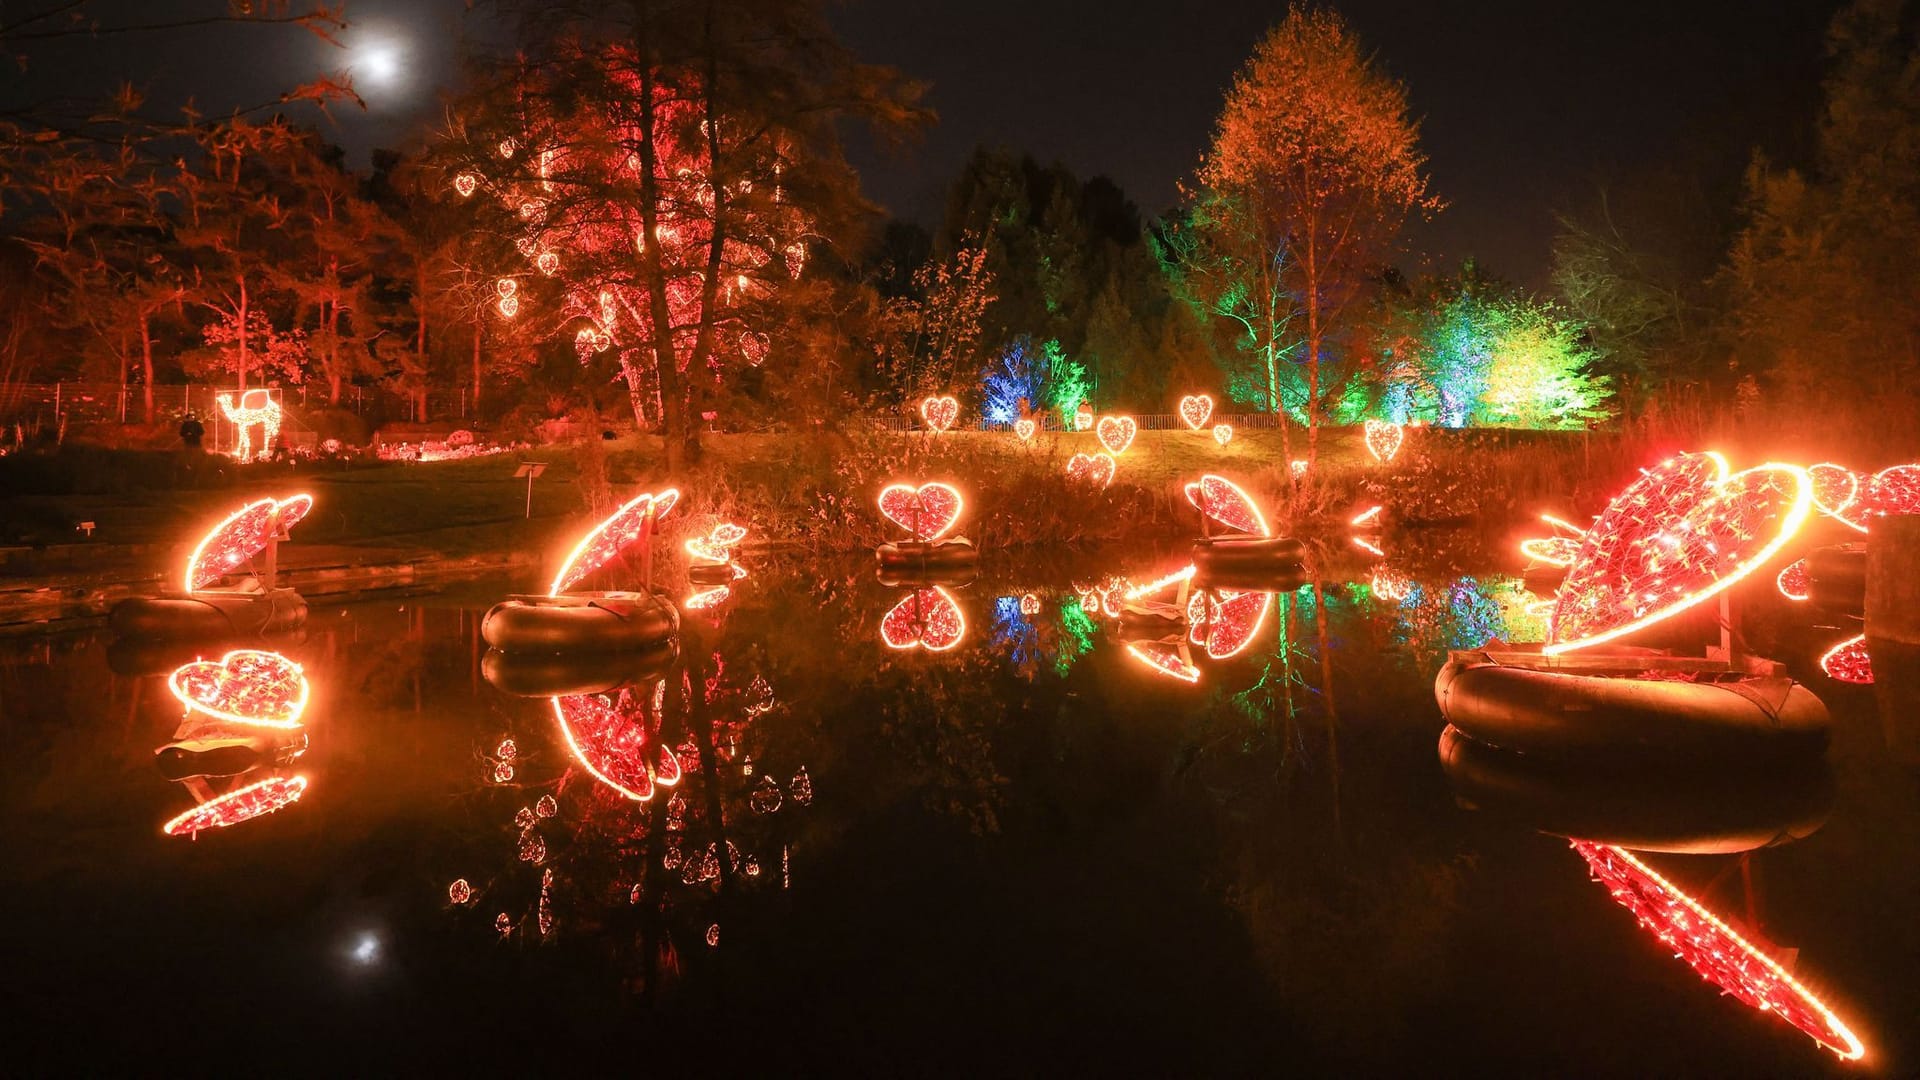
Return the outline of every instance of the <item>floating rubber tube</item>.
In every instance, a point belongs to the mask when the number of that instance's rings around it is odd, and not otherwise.
[[[496,604],[483,619],[481,635],[492,648],[511,653],[595,653],[636,652],[671,640],[679,630],[679,615],[673,604],[660,595],[631,592],[584,592],[553,596],[519,596]]]
[[[626,686],[663,678],[680,654],[676,640],[669,639],[628,653],[584,653],[561,655],[534,653],[508,653],[490,649],[482,658],[482,673],[488,683],[503,692],[517,697],[539,698],[608,692]]]
[[[1696,760],[1714,756],[1818,754],[1824,749],[1831,721],[1826,707],[1811,691],[1783,676],[1749,676],[1727,673],[1710,682],[1638,677],[1632,656],[1623,656],[1618,670],[1595,670],[1591,664],[1559,666],[1550,658],[1535,658],[1527,664],[1498,662],[1484,652],[1455,652],[1436,677],[1435,694],[1444,718],[1474,740],[1509,751],[1575,760],[1634,759],[1661,762]]]
[[[882,544],[876,550],[876,557],[879,567],[905,573],[921,573],[953,570],[977,566],[978,554],[971,541],[963,537],[931,541],[899,541]]]
[[[693,563],[688,568],[688,579],[690,583],[703,586],[717,586],[730,584],[742,575],[736,571],[736,565],[730,562],[721,564],[703,563]]]
[[[1578,764],[1506,752],[1481,744],[1449,724],[1439,739],[1439,757],[1458,800],[1545,833],[1637,850],[1689,854],[1729,854],[1805,839],[1824,825],[1833,804],[1834,782],[1823,757],[1756,767],[1749,761],[1714,762],[1678,769]]]
[[[291,631],[305,625],[308,604],[293,589],[281,588],[257,592],[198,590],[190,594],[170,594],[157,597],[136,597],[121,601],[109,612],[109,625],[120,637],[152,639],[199,639],[223,637],[243,637]]]
[[[1298,539],[1287,537],[1239,537],[1204,538],[1196,541],[1192,549],[1192,559],[1201,578],[1217,573],[1257,573],[1300,567],[1306,553],[1305,545]]]
[[[1267,566],[1235,567],[1207,567],[1199,569],[1194,578],[1194,583],[1197,588],[1235,592],[1262,591],[1285,593],[1297,589],[1308,582],[1308,576],[1304,567],[1296,563]]]
[[[1808,599],[1821,608],[1839,614],[1861,617],[1864,609],[1866,566],[1866,550],[1863,544],[1842,544],[1815,549],[1806,556],[1806,572]]]

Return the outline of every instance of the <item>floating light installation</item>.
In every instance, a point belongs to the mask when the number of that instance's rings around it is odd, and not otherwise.
[[[1193,644],[1204,646],[1211,659],[1228,659],[1245,650],[1259,633],[1273,605],[1274,592],[1261,591],[1215,595],[1205,592],[1194,593],[1188,604],[1189,638]]]
[[[251,649],[236,649],[225,654],[219,661],[197,660],[174,669],[168,680],[168,690],[189,710],[220,721],[247,726],[288,730],[297,729],[312,690],[300,666],[278,653]]]
[[[1246,492],[1230,480],[1213,474],[1204,474],[1199,481],[1186,484],[1184,490],[1188,501],[1207,516],[1236,532],[1266,537],[1271,535],[1271,530],[1259,507]]]
[[[923,648],[931,652],[943,652],[956,647],[966,635],[966,623],[959,605],[944,588],[933,586],[915,590],[900,601],[882,617],[880,629],[882,641],[889,648],[902,651]]]
[[[611,560],[630,543],[650,534],[653,522],[662,517],[676,504],[679,497],[677,489],[669,488],[657,493],[644,493],[622,505],[582,538],[562,564],[551,585],[549,595],[557,596]]]
[[[1620,638],[1709,599],[1763,566],[1798,532],[1811,510],[1811,480],[1799,466],[1769,463],[1731,475],[1722,455],[1709,453],[1679,455],[1647,471],[1618,496],[1590,529],[1558,593],[1543,652],[1553,655]]]
[[[1364,438],[1368,451],[1378,462],[1389,463],[1396,457],[1403,444],[1405,432],[1403,426],[1369,418],[1364,421]]]
[[[1784,567],[1776,577],[1776,587],[1783,597],[1795,601],[1807,601],[1810,597],[1810,583],[1807,573],[1808,568],[1806,559],[1802,558]]]
[[[915,541],[933,541],[943,536],[956,525],[964,508],[964,501],[957,488],[943,482],[928,482],[917,486],[901,483],[889,484],[878,496],[878,507],[886,518],[907,531]]]
[[[1754,945],[1700,903],[1623,848],[1574,839],[1572,846],[1615,900],[1634,914],[1638,921],[1701,976],[1749,1006],[1778,1016],[1846,1060],[1858,1060],[1865,1056],[1865,1046],[1826,1004],[1762,949]]]
[[[270,456],[282,421],[282,407],[267,389],[251,389],[241,393],[237,405],[232,394],[224,393],[217,395],[216,401],[223,414],[237,429],[237,445],[232,455],[237,461],[262,460]],[[261,428],[261,440],[257,452],[253,450],[251,439],[252,428],[257,425]]]
[[[1839,681],[1857,684],[1870,684],[1874,682],[1869,652],[1865,636],[1861,635],[1840,642],[1820,657],[1820,668],[1831,678]]]
[[[1198,683],[1201,672],[1191,663],[1186,646],[1154,641],[1127,642],[1126,652],[1158,673],[1189,683]]]
[[[1123,455],[1133,442],[1137,434],[1137,424],[1134,418],[1128,415],[1110,415],[1099,418],[1096,428],[1096,437],[1109,453],[1116,457]]]
[[[725,603],[731,597],[731,589],[727,586],[718,586],[698,591],[688,596],[681,606],[683,610],[694,611],[712,610]]]
[[[1203,393],[1184,396],[1178,404],[1178,410],[1183,421],[1189,429],[1197,432],[1206,427],[1214,409],[1214,401],[1209,395]]]
[[[699,563],[714,565],[724,565],[732,560],[732,548],[744,539],[748,530],[744,527],[726,521],[715,526],[706,537],[693,537],[686,540],[683,546],[685,551]]]
[[[1906,515],[1920,513],[1920,464],[1903,464],[1888,467],[1875,474],[1867,483],[1865,498],[1870,513],[1877,516]]]
[[[205,829],[229,827],[276,811],[298,800],[309,786],[305,776],[288,777],[271,777],[226,793],[201,804],[164,823],[161,828],[164,835],[175,836],[185,834],[191,836]]]
[[[246,504],[207,533],[197,544],[186,563],[185,591],[189,593],[209,586],[247,561],[305,517],[313,505],[313,496],[306,494],[297,494],[282,500],[269,497]]]
[[[1357,515],[1350,520],[1350,526],[1359,527],[1376,523],[1384,508],[1382,505],[1375,505]]]
[[[1181,569],[1150,582],[1128,588],[1123,594],[1123,599],[1129,601],[1136,600],[1159,592],[1169,587],[1191,580],[1197,572],[1197,567],[1191,563]]]
[[[1543,513],[1539,517],[1556,531],[1548,537],[1530,538],[1521,541],[1520,548],[1521,553],[1534,562],[1557,567],[1566,567],[1572,564],[1586,535],[1586,531],[1578,526],[1552,515]]]
[[[957,422],[959,411],[959,403],[952,395],[933,395],[922,400],[919,407],[921,418],[930,431],[938,433],[950,430]]]
[[[593,778],[631,801],[650,801],[658,787],[672,787],[681,780],[682,768],[672,749],[657,739],[649,724],[644,701],[630,689],[611,694],[585,694],[558,696],[552,699],[556,719],[571,755]]]
[[[1118,464],[1112,455],[1102,452],[1091,455],[1077,452],[1070,458],[1066,466],[1067,475],[1072,479],[1093,483],[1103,489],[1110,485]]]

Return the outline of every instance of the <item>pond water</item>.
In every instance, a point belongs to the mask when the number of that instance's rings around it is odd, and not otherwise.
[[[688,616],[678,658],[645,658],[574,678],[638,681],[603,698],[515,697],[536,675],[490,664],[477,628],[488,603],[525,582],[315,610],[302,640],[277,645],[310,679],[305,752],[288,764],[224,779],[169,782],[154,761],[182,718],[166,676],[183,657],[130,651],[101,633],[8,644],[0,654],[0,729],[6,732],[8,1010],[24,1027],[9,1064],[308,1071],[340,1060],[479,1069],[689,1065],[735,1071],[870,1073],[1340,1071],[1652,1074],[1912,1073],[1920,1069],[1916,716],[1862,688],[1828,682],[1811,663],[1838,633],[1803,627],[1780,632],[1773,647],[1834,709],[1831,779],[1751,777],[1713,800],[1805,836],[1747,854],[1643,854],[1646,863],[1787,963],[1867,1044],[1866,1059],[1847,1065],[1791,1025],[1708,984],[1616,903],[1569,841],[1458,796],[1435,750],[1443,728],[1431,688],[1447,648],[1539,633],[1512,571],[1393,570],[1391,559],[1278,595],[1207,655],[1207,645],[1128,648],[1115,621],[1086,611],[1083,591],[1122,570],[1143,581],[1180,560],[1141,553],[1071,567],[990,561],[976,583],[923,597],[920,618],[887,614],[911,594],[880,585],[866,564],[759,566],[706,614]],[[161,825],[230,788],[299,775],[306,786],[278,812],[192,835],[164,835]],[[653,721],[684,777],[640,802],[608,724]],[[1661,786],[1643,785],[1647,813],[1663,814]]]

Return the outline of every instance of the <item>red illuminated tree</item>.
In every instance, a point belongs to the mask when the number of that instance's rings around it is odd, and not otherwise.
[[[614,356],[637,422],[665,433],[670,465],[677,465],[698,435],[694,422],[731,370],[765,363],[778,347],[766,328],[781,326],[812,247],[835,235],[866,209],[836,141],[835,122],[849,116],[892,126],[917,120],[913,89],[890,70],[857,63],[831,38],[816,6],[760,0],[723,4],[636,1],[610,13],[594,3],[529,5],[524,26],[530,46],[502,65],[462,111],[451,144],[450,182],[460,197],[499,199],[512,209],[519,265],[500,268],[496,309],[501,317],[536,320],[545,336],[571,341],[584,363],[604,352]]]
[[[1219,234],[1213,247],[1242,269],[1248,297],[1271,292],[1263,276],[1272,275],[1291,297],[1302,321],[1300,362],[1306,371],[1305,411],[1309,426],[1309,458],[1313,458],[1332,380],[1322,377],[1326,341],[1342,329],[1347,304],[1376,273],[1408,216],[1436,211],[1441,202],[1428,193],[1416,123],[1409,119],[1405,88],[1369,57],[1342,18],[1333,12],[1296,6],[1262,41],[1231,87],[1198,176],[1207,212],[1195,224]],[[1264,317],[1268,325],[1285,328],[1277,314]]]

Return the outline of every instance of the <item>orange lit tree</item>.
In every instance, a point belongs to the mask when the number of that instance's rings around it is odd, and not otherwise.
[[[1304,407],[1312,459],[1330,391],[1340,388],[1323,374],[1329,340],[1343,331],[1346,306],[1376,273],[1409,216],[1434,212],[1441,203],[1428,193],[1415,123],[1409,119],[1405,89],[1368,56],[1340,15],[1297,6],[1264,39],[1234,80],[1197,178],[1194,243],[1214,273],[1230,278],[1222,293],[1246,295],[1262,323],[1249,331],[1264,354],[1269,388],[1283,382],[1279,359],[1295,360],[1305,368]],[[1274,303],[1260,300],[1287,295],[1301,324],[1295,332]],[[1298,332],[1297,351],[1281,339]]]
[[[787,326],[808,291],[796,287],[813,247],[827,242],[867,209],[836,142],[835,122],[850,116],[886,126],[917,120],[913,89],[888,69],[859,64],[832,40],[815,5],[756,0],[718,5],[637,1],[611,12],[591,3],[526,4],[523,51],[502,62],[461,111],[450,141],[450,184],[459,197],[499,199],[510,209],[520,263],[499,268],[496,309],[501,318],[534,320],[543,336],[571,342],[584,364],[611,355],[638,422],[666,436],[670,468],[696,445],[697,424],[729,372],[765,363],[779,347],[769,330]]]

